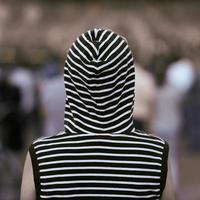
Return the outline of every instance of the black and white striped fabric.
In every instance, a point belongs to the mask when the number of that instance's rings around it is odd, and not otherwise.
[[[134,95],[135,73],[132,54],[125,39],[111,31],[99,29],[94,29],[83,34],[75,41],[69,51],[65,64],[65,69],[64,73],[66,93],[67,95],[65,111],[65,128],[71,132],[75,133],[79,132],[92,133],[120,133],[128,131],[129,133],[133,128],[133,101]]]
[[[134,129],[133,118],[134,87],[135,75],[132,55],[125,38],[122,37],[109,30],[95,29],[82,34],[74,43],[68,53],[65,66],[64,76],[66,92],[65,127],[65,132],[49,137],[36,140],[30,147],[30,153],[33,166],[34,178],[37,195],[37,199],[64,199],[76,200],[139,199],[160,199],[165,185],[167,170],[168,145],[162,139],[139,132]]]

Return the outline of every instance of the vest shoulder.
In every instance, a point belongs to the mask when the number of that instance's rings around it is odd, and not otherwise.
[[[32,143],[34,146],[40,144],[41,143],[45,143],[43,142],[47,143],[48,141],[48,143],[52,142],[56,140],[59,140],[59,138],[62,138],[65,133],[66,132],[60,132],[56,134],[51,136],[44,137],[40,137],[37,139]]]
[[[143,131],[137,130],[135,130],[134,133],[138,137],[142,139],[147,139],[148,140],[149,138],[149,141],[155,141],[160,143],[164,145],[165,143],[166,145],[166,141],[159,137],[155,135],[147,133]]]

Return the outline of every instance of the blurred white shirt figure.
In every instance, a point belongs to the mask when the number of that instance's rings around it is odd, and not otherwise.
[[[153,77],[148,71],[144,69],[138,64],[137,63],[135,68],[136,72],[136,76],[135,89],[136,96],[135,100],[134,113],[135,124],[136,128],[140,129],[144,129],[145,131],[149,131],[145,129],[147,129],[152,119],[152,115],[154,108],[156,91],[156,87],[155,82]]]
[[[33,75],[30,70],[23,68],[17,68],[13,70],[10,75],[9,80],[12,84],[17,86],[20,90],[22,98],[21,103],[21,108],[24,112],[24,113],[28,114],[33,110],[34,104],[34,80]]]
[[[188,91],[192,84],[195,78],[194,70],[192,62],[188,59],[184,58],[186,59],[182,59],[170,65],[167,71],[166,78],[167,82],[171,87],[175,88],[177,92],[184,94]]]
[[[60,131],[63,131],[63,125],[64,123],[63,118],[64,114],[65,96],[66,96],[64,90],[65,92],[64,85],[63,76],[59,75],[49,79],[44,80],[41,84],[40,92],[41,100],[41,104],[45,114],[44,119],[44,131],[43,131],[45,136],[49,136],[54,134]]]
[[[178,136],[181,129],[182,123],[182,118],[181,105],[184,94],[187,92],[193,82],[194,78],[194,73],[192,64],[188,59],[184,59],[173,63],[169,66],[162,86],[158,89],[157,94],[156,106],[155,113],[152,125],[153,132],[164,139],[168,142],[170,147],[169,154],[171,162],[172,174],[174,185],[176,192],[178,192],[179,184],[178,165],[177,160],[177,156]]]

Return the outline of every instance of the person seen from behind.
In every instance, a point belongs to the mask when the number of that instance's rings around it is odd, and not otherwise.
[[[149,135],[145,133],[136,131],[134,125],[133,111],[134,103],[135,72],[133,56],[125,38],[109,30],[103,29],[94,29],[88,31],[76,39],[69,51],[65,62],[64,75],[66,98],[64,120],[64,125],[65,131],[50,137],[40,138],[31,144],[26,159],[24,169],[21,192],[21,200],[44,199],[93,199],[98,200],[107,199],[161,199],[165,186],[168,191],[172,190],[170,181],[172,179],[167,178],[168,158],[168,144],[163,140],[155,136]]]

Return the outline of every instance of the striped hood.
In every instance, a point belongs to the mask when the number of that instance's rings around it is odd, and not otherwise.
[[[64,72],[64,77],[66,97],[64,125],[66,133],[87,133],[91,134],[96,133],[126,133],[130,132],[134,129],[133,120],[134,93],[135,79],[135,72],[132,53],[125,38],[109,30],[99,29],[93,29],[95,30],[90,30],[78,37],[69,50],[65,63]]]

